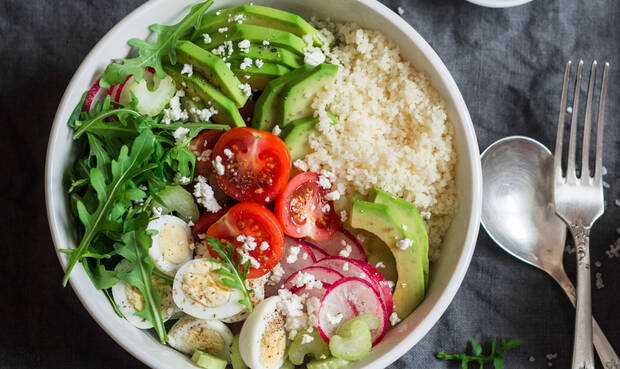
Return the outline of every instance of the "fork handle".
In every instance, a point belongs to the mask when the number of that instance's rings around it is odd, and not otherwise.
[[[569,228],[576,244],[577,272],[576,313],[575,322],[575,331],[572,362],[572,369],[594,369],[593,346],[592,321],[591,296],[591,281],[590,260],[589,245],[590,227],[583,224],[571,224]]]

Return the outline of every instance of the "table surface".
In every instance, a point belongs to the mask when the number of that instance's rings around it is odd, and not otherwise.
[[[139,0],[78,1],[70,0],[2,0],[0,4],[0,115],[4,134],[0,135],[0,155],[4,177],[0,198],[5,205],[0,230],[2,245],[0,249],[0,315],[5,321],[0,339],[0,368],[122,368],[143,366],[108,337],[86,312],[70,288],[60,288],[62,273],[54,253],[46,219],[43,185],[44,160],[48,134],[57,105],[71,76],[90,49],[115,23],[144,1]],[[566,60],[583,58],[589,63],[592,58],[613,63],[610,78],[605,145],[606,180],[611,186],[605,190],[607,211],[594,227],[592,237],[592,260],[602,263],[592,273],[601,273],[605,286],[592,292],[594,314],[612,344],[620,351],[620,323],[617,310],[620,302],[620,257],[609,257],[605,251],[620,243],[619,159],[620,74],[615,67],[620,59],[620,2],[613,0],[568,1],[538,0],[520,7],[505,9],[482,8],[459,0],[386,0],[385,4],[395,11],[401,6],[403,16],[435,49],[453,75],[469,107],[481,150],[501,137],[520,134],[532,137],[552,148],[562,75]],[[558,286],[542,272],[517,261],[497,247],[482,229],[471,265],[457,296],[439,322],[412,350],[393,364],[390,368],[460,368],[460,363],[439,361],[433,357],[439,351],[462,352],[471,338],[488,346],[493,338],[521,338],[524,344],[507,355],[505,368],[570,367],[574,310]],[[574,254],[566,252],[566,265],[569,273],[574,270]],[[557,354],[557,358],[549,360],[547,354]]]

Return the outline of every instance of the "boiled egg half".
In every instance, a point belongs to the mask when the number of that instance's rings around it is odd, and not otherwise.
[[[221,264],[203,258],[192,260],[184,264],[178,271],[175,276],[172,289],[173,299],[176,305],[185,313],[196,318],[214,320],[219,320],[236,315],[246,307],[238,302],[242,297],[241,291],[237,289],[228,287],[221,282],[223,275],[213,272],[223,267]]]
[[[233,335],[229,328],[222,322],[215,320],[206,320],[185,316],[177,321],[170,330],[168,334],[170,346],[183,353],[190,355],[196,350],[200,350],[229,361],[230,357],[230,347],[233,339]]]
[[[246,279],[246,287],[251,290],[250,297],[252,306],[256,306],[261,303],[264,299],[265,293],[265,284],[267,280],[269,275],[268,274],[261,277],[252,279]],[[245,320],[248,314],[248,309],[244,307],[242,311],[232,316],[225,318],[220,319],[226,323],[232,323],[241,321]]]
[[[273,296],[262,301],[248,317],[241,329],[240,336],[239,347],[241,356],[246,365],[253,369],[277,369],[282,366],[286,358],[286,353],[287,335],[285,329],[285,322],[284,318],[278,309],[278,305],[281,300],[279,296]]]
[[[152,244],[149,250],[149,255],[159,270],[171,276],[175,275],[175,273],[183,264],[192,259],[193,254],[191,230],[187,223],[180,218],[170,215],[163,215],[151,221],[148,225],[148,230],[154,230],[158,233],[152,236]]]

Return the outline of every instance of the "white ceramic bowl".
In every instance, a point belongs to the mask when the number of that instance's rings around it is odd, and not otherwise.
[[[380,30],[400,45],[405,58],[430,76],[432,83],[446,101],[455,132],[454,137],[458,160],[456,171],[460,206],[446,237],[441,259],[432,265],[429,289],[425,300],[409,317],[388,333],[383,341],[373,349],[372,354],[363,360],[353,364],[350,368],[384,368],[404,354],[422,338],[439,319],[455,295],[463,279],[472,257],[479,228],[481,204],[481,173],[478,147],[473,126],[465,103],[453,79],[444,64],[424,39],[401,18],[388,8],[373,0],[277,0],[267,1],[253,0],[258,4],[263,4],[297,13],[307,18],[314,16],[344,21],[354,21],[366,27]],[[74,228],[61,182],[63,174],[73,161],[71,132],[65,123],[83,93],[103,71],[110,59],[128,55],[129,49],[125,42],[132,37],[147,38],[150,23],[170,24],[184,15],[195,0],[151,0],[131,13],[104,36],[83,61],[67,87],[56,115],[49,140],[46,167],[46,200],[50,227],[56,249],[74,247],[76,243]],[[159,343],[153,335],[137,329],[115,315],[103,294],[94,289],[82,267],[78,264],[71,275],[70,282],[80,300],[92,316],[107,333],[131,354],[152,368],[195,368],[185,356]],[[242,4],[241,0],[218,0],[214,8],[225,8]],[[61,264],[65,269],[68,261],[65,255],[57,252]]]
[[[472,3],[482,6],[496,8],[503,8],[512,7],[525,4],[533,0],[466,0]]]

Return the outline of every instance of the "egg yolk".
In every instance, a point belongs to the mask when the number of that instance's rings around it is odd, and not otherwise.
[[[214,275],[211,271],[221,267],[209,261],[204,262],[194,263],[188,267],[183,277],[182,288],[186,296],[199,303],[207,307],[215,307],[223,305],[232,299],[232,291],[221,283],[218,277]]]
[[[158,237],[159,245],[163,258],[171,263],[178,264],[182,262],[187,258],[191,251],[190,243],[185,228],[179,224],[173,223],[169,223],[164,226],[160,232]]]
[[[215,356],[220,356],[225,350],[225,343],[221,335],[215,330],[198,326],[193,326],[187,331],[183,337],[183,340],[188,347],[192,349],[192,351],[197,350],[204,351]]]
[[[261,340],[259,361],[261,365],[266,368],[275,368],[280,363],[281,359],[286,353],[286,333],[284,327],[284,322],[282,316],[277,313],[272,313],[266,320],[267,322]]]

